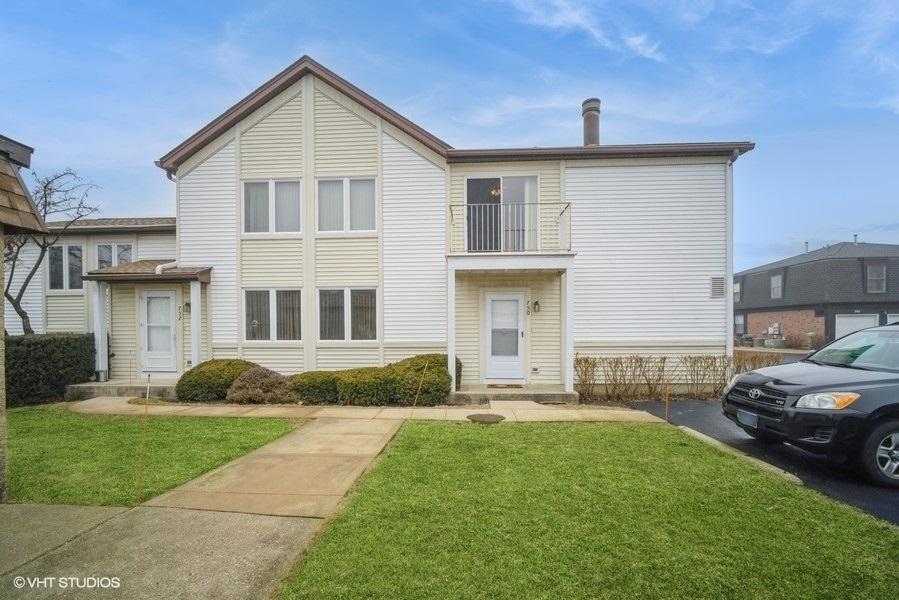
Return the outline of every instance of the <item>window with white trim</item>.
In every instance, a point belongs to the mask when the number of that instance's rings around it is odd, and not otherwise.
[[[741,300],[741,281],[735,281],[733,284],[733,301],[738,304]]]
[[[337,289],[319,289],[319,339],[326,341],[369,341],[377,339],[377,290],[373,288],[337,288]]]
[[[341,179],[322,179],[317,181],[317,228],[319,232],[376,232],[376,191],[375,180],[370,178],[343,178]]]
[[[301,229],[301,184],[299,180],[269,180],[265,181],[243,181],[243,233],[299,233]]]
[[[781,299],[783,296],[783,274],[775,274],[770,276],[770,299]]]
[[[132,244],[128,243],[106,243],[97,245],[97,264],[98,268],[102,268],[132,262]]]
[[[745,315],[741,314],[736,314],[734,317],[734,331],[735,335],[743,335],[746,333],[745,326]]]
[[[886,293],[886,264],[880,263],[866,264],[866,291],[869,293]]]
[[[301,289],[246,289],[244,301],[245,315],[245,340],[250,341],[301,341]]]
[[[55,245],[48,248],[48,261],[49,281],[48,286],[50,290],[83,290],[82,276],[83,272],[82,245]]]

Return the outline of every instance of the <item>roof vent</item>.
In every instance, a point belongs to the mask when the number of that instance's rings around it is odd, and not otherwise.
[[[588,98],[582,104],[584,146],[599,146],[600,107],[600,100],[597,98]]]

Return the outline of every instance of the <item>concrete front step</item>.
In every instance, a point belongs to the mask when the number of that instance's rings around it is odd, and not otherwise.
[[[455,405],[472,405],[477,404],[486,405],[492,402],[515,401],[530,401],[542,404],[579,404],[579,395],[574,392],[552,391],[530,391],[526,389],[517,390],[503,389],[495,391],[491,390],[465,391],[452,392],[449,397],[448,404]]]
[[[66,386],[65,400],[69,401],[84,400],[99,397],[137,397],[144,398],[147,393],[147,385],[143,384],[124,382],[108,381],[110,382],[90,382]],[[151,383],[149,389],[149,397],[155,399],[176,401],[175,386],[174,381],[164,383]]]

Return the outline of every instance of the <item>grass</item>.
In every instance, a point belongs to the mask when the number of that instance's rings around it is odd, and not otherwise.
[[[281,595],[286,598],[494,598],[892,598],[899,589],[899,530],[699,442],[668,426],[648,424],[505,424],[491,425],[407,422],[362,485],[286,581]]]
[[[12,501],[50,503],[101,505],[130,505],[135,498],[136,472],[142,417],[85,415],[72,412],[66,404],[8,409],[8,470],[9,492]],[[174,417],[149,417],[146,433],[143,478],[137,501],[142,502],[288,433],[293,428],[289,420],[194,417]]]

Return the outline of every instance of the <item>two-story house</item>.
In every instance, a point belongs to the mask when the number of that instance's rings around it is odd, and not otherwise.
[[[416,353],[443,352],[464,362],[462,387],[505,384],[572,390],[574,354],[723,353],[731,351],[732,164],[753,146],[750,142],[600,145],[598,99],[583,103],[584,146],[514,149],[456,149],[309,58],[304,56],[162,157],[157,163],[175,183],[177,200],[177,249],[174,262],[144,261],[89,271],[99,312],[110,289],[110,339],[117,357],[125,346],[138,347],[138,372],[173,376],[210,357],[242,357],[285,373],[384,364]],[[116,359],[106,366],[105,331],[97,335],[99,368],[118,378],[128,376],[129,365]]]
[[[792,347],[804,347],[807,334],[811,333],[817,343],[833,340],[863,328],[899,322],[899,245],[852,242],[843,242],[736,273],[734,277],[734,334],[760,337],[776,330]]]

